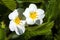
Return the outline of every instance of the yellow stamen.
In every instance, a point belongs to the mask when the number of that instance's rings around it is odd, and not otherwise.
[[[17,25],[20,24],[20,20],[21,21],[19,17],[16,17],[14,20],[14,21]]]
[[[37,12],[30,12],[30,16],[29,17],[33,20],[37,18]]]

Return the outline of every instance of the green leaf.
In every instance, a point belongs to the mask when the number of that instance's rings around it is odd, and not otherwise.
[[[11,10],[12,10],[16,9],[16,1],[12,0],[2,0],[2,3],[5,3],[3,4]]]
[[[58,9],[57,5],[58,5],[56,1],[57,0],[52,0],[54,1],[50,0],[48,3],[48,5],[46,7],[46,20],[50,22],[50,21],[54,20],[57,16],[57,9],[58,11],[57,7]]]
[[[53,27],[54,23],[53,21],[51,22],[43,23],[42,25],[36,26],[32,27],[34,26],[30,27],[28,27],[27,30],[32,31],[30,30],[35,31],[39,31],[48,30],[49,28],[49,30]]]
[[[34,33],[34,35],[44,35],[47,34],[48,32],[51,32],[51,29],[53,26],[54,24],[53,20],[52,22],[47,22],[47,23],[43,24],[40,26],[39,27],[37,26],[38,28],[35,29],[35,30],[33,30]],[[30,29],[32,31],[31,29],[33,28]],[[34,28],[33,29],[34,29]]]
[[[43,25],[41,25],[41,27],[35,30],[37,31],[41,31],[38,33],[45,35],[43,34],[47,34],[50,30],[51,32],[51,28],[52,28],[54,24],[53,20],[52,22],[49,22]]]

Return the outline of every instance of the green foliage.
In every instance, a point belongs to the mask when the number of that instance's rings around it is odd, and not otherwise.
[[[38,35],[39,34],[39,35],[43,35],[47,33],[48,31],[51,31],[52,26],[53,28],[54,22],[48,22],[43,24],[39,26],[36,26],[36,27],[28,27],[28,30],[32,31],[33,33],[36,33],[35,35],[37,34]],[[37,34],[37,33],[39,33]],[[34,31],[35,31],[35,32]]]
[[[17,9],[16,8],[16,1],[12,0],[1,0],[3,4],[9,8],[11,10]]]
[[[6,34],[5,36],[5,31],[2,29],[0,29],[0,40],[5,40]]]
[[[56,11],[57,13],[57,9],[56,6],[57,8],[57,4],[56,0],[51,1],[53,0],[51,0],[47,3],[49,3],[46,7],[46,17],[47,21],[51,21],[55,19],[57,15],[57,14]]]
[[[26,36],[24,37],[29,38],[33,36],[42,35],[49,34],[47,33],[51,32],[51,28],[53,27],[54,23],[55,22],[48,22],[50,23],[45,23],[40,26],[36,26],[36,28],[34,27],[35,28],[31,27],[31,28],[28,27],[25,34],[22,35],[24,36]]]

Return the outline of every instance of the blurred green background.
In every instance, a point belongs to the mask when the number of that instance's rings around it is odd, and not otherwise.
[[[60,0],[0,0],[0,40],[60,40]],[[17,36],[15,32],[11,32],[9,29],[9,25],[10,19],[9,21],[8,15],[13,11],[15,10],[13,9],[20,8],[21,8],[25,10],[25,7],[26,9],[29,5],[30,4],[33,3],[37,5],[37,7],[43,9],[45,11],[45,15],[44,22],[42,25],[34,25],[30,26],[32,25],[26,26],[26,30],[25,33],[19,36],[18,35]]]

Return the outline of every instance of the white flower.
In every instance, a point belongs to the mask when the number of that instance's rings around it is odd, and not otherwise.
[[[15,31],[17,35],[20,35],[24,33],[25,31],[25,26],[24,28],[25,24],[25,21],[23,19],[22,21],[20,17],[19,19],[18,12],[17,10],[19,9],[14,10],[11,14],[10,12],[9,16],[10,22],[9,27],[11,31]]]
[[[38,23],[38,22],[35,21],[40,20],[39,24],[40,23],[41,25],[43,23],[43,19],[45,15],[44,12],[45,11],[41,9],[37,9],[37,6],[34,4],[30,4],[28,9],[27,7],[23,14],[26,18],[26,20],[27,24],[28,24],[32,25],[36,23],[37,25]]]

